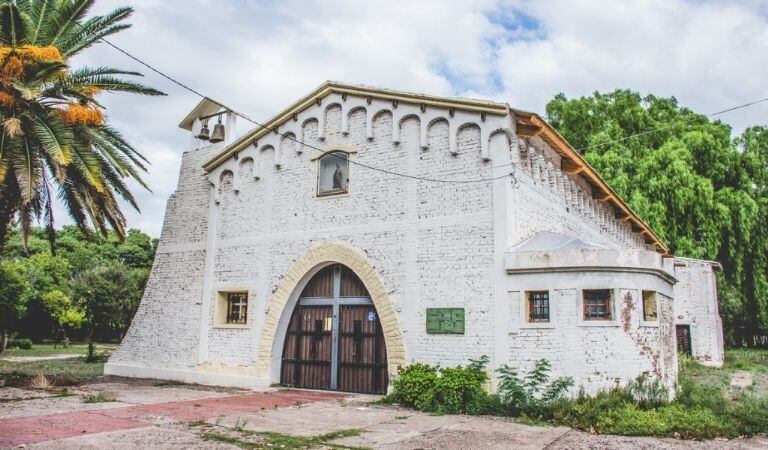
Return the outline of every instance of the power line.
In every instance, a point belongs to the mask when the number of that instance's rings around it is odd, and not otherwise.
[[[226,105],[203,94],[197,90],[181,82],[125,50],[102,37],[99,40],[138,63],[142,65],[185,90],[214,103],[262,129],[266,129],[303,146],[323,152],[324,150],[295,138],[289,134],[270,129],[261,123],[238,111]],[[465,184],[492,181],[510,176],[515,184],[514,170],[504,175],[488,178],[469,180],[451,180],[430,178],[396,172],[347,159],[348,162],[361,167],[395,176],[410,178],[428,182]],[[589,149],[607,145],[654,133],[677,126],[677,123],[637,133],[628,136],[575,149],[580,153]],[[732,107],[703,116],[712,117],[725,113],[744,108],[768,101],[768,97]],[[491,169],[514,166],[514,162],[490,167]],[[88,30],[75,20],[73,23],[83,30]],[[694,116],[683,121],[687,122],[698,118]],[[454,172],[452,174],[471,172],[470,170]],[[61,12],[57,7],[50,5],[52,9]],[[3,0],[7,3],[13,4],[12,0]]]
[[[576,149],[577,151],[582,152],[589,149],[603,146],[618,142],[621,142],[632,138],[642,136],[678,126],[681,123],[674,123],[654,129],[649,130],[620,138],[591,145]],[[751,106],[768,101],[768,97],[739,105],[709,114],[705,114],[704,117],[712,117],[729,112]],[[701,116],[692,116],[682,121],[683,123],[692,121]]]
[[[268,130],[293,141],[303,146],[324,152],[324,150],[295,138],[287,133],[282,133],[276,130],[269,128],[257,121],[244,114],[226,105],[203,94],[197,90],[178,80],[158,69],[129,52],[114,44],[102,36],[99,40],[138,63],[180,87],[204,99],[206,99],[214,103],[262,129]],[[350,163],[370,170],[377,171],[390,175],[414,179],[427,182],[444,183],[467,184],[487,182],[509,177],[512,178],[512,183],[516,185],[516,181],[513,170],[504,175],[494,177],[468,180],[453,180],[432,178],[400,173],[351,160],[347,157],[346,161]],[[73,21],[82,31],[89,31],[77,21]],[[61,13],[61,10],[52,5],[48,5],[53,9]],[[331,155],[342,160],[340,156],[331,153]],[[13,4],[12,0],[3,0],[7,3]]]

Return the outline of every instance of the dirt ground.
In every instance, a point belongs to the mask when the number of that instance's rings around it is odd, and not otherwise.
[[[543,427],[523,425],[508,419],[465,416],[432,416],[404,409],[370,405],[377,397],[348,395],[327,392],[271,389],[258,391],[204,387],[147,380],[105,378],[99,382],[72,388],[66,394],[44,391],[5,387],[0,389],[0,448],[90,449],[191,448],[219,449],[238,448],[243,446],[273,448],[345,446],[357,448],[406,449],[469,449],[488,448],[543,449],[604,448],[651,449],[728,448],[749,449],[768,448],[768,437],[734,440],[719,440],[700,442],[668,439],[597,436],[561,427]]]

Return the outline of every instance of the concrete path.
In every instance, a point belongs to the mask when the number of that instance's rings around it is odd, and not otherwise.
[[[57,397],[48,392],[14,388],[0,388],[0,448],[71,449],[156,449],[177,448],[236,449],[238,441],[254,447],[266,446],[271,438],[266,432],[303,439],[311,439],[334,432],[355,430],[344,437],[325,441],[321,444],[380,449],[569,449],[580,448],[603,449],[724,449],[768,449],[768,439],[762,437],[740,440],[686,441],[669,439],[598,436],[561,427],[527,426],[505,418],[466,416],[433,416],[406,409],[372,405],[373,396],[344,395],[330,392],[287,390],[250,391],[189,385],[170,385],[152,380],[112,380],[78,387],[68,397]],[[101,403],[84,403],[84,397],[95,393],[109,393],[117,401]],[[227,438],[217,440],[211,436]]]
[[[1,357],[0,360],[11,362],[31,362],[49,360],[54,360],[73,359],[82,357],[84,355],[76,354],[57,354],[59,355],[37,356],[9,356]]]
[[[300,405],[305,403],[340,398],[339,394],[284,390],[214,398],[121,407],[12,418],[0,420],[0,446],[18,445],[104,432],[151,427],[157,424],[196,421],[224,415],[241,415],[266,409]]]

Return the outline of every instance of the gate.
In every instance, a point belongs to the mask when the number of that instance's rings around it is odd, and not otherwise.
[[[386,349],[384,338],[377,312],[364,285],[350,269],[341,265],[334,265],[321,270],[312,278],[303,291],[292,314],[285,339],[282,358],[281,384],[295,387],[338,390],[367,393],[384,393],[388,383]]]
[[[676,325],[676,335],[678,352],[682,352],[688,355],[692,354],[691,338],[690,331],[690,325]]]

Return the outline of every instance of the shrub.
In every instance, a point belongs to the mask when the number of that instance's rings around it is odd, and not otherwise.
[[[762,433],[768,433],[768,397],[759,397],[745,394],[741,396],[739,405],[732,408],[731,415],[738,424],[740,433],[746,435],[752,435]]]
[[[582,389],[576,399],[562,399],[556,402],[551,406],[553,419],[557,422],[578,429],[589,431],[593,430],[604,412],[619,410],[629,406],[633,406],[634,400],[625,388],[615,387],[609,390],[599,392],[594,396],[586,395]]]
[[[562,398],[567,391],[573,384],[573,379],[569,377],[563,377],[550,380],[550,371],[551,367],[548,361],[544,359],[536,361],[533,368],[528,374],[521,378],[516,369],[504,364],[498,370],[500,379],[498,391],[500,401],[510,415],[517,416],[524,414],[529,417],[541,419],[550,419],[552,416],[550,404]]]
[[[666,435],[670,435],[687,439],[703,439],[712,438],[720,436],[729,437],[734,437],[739,434],[736,430],[736,424],[731,420],[718,416],[710,409],[698,407],[690,409],[677,405],[671,405],[658,409],[662,420],[667,425]]]
[[[710,410],[719,416],[726,416],[729,414],[730,406],[728,401],[725,397],[723,391],[719,388],[698,383],[689,378],[681,377],[678,386],[677,396],[674,402],[688,408],[705,408]]]
[[[452,368],[445,368],[423,364],[415,364],[398,369],[398,376],[393,382],[393,391],[384,401],[416,408],[421,411],[439,414],[456,414],[460,413],[485,414],[497,409],[498,403],[483,389],[483,385],[488,381],[488,375],[485,368],[489,359],[484,356],[479,359],[470,361],[469,366],[459,366]]]
[[[627,384],[627,390],[637,406],[641,409],[648,409],[657,408],[666,404],[669,402],[669,392],[659,379],[650,380],[647,373],[643,373],[638,377]]]
[[[631,436],[663,436],[667,434],[668,428],[664,422],[659,412],[654,410],[648,411],[639,410],[634,404],[624,404],[621,408],[604,411],[596,411],[597,417],[594,428],[597,432],[605,434],[615,434]]]
[[[21,349],[28,350],[32,348],[33,343],[30,339],[24,338],[15,338],[8,341],[7,348],[16,348]]]

